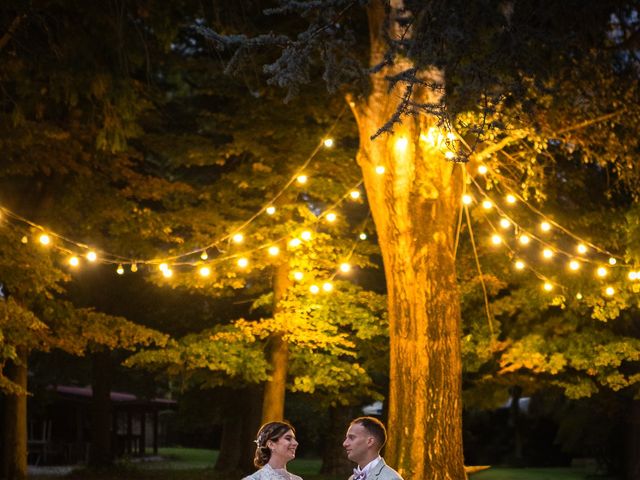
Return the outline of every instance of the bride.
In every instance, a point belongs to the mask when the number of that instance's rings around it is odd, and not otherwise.
[[[302,480],[302,478],[287,471],[286,464],[295,458],[295,454],[298,443],[295,437],[295,428],[286,422],[270,422],[263,425],[259,430],[255,441],[257,445],[254,461],[254,465],[260,469],[251,475],[244,478],[243,480]]]

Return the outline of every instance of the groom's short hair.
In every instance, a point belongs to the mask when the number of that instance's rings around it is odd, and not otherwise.
[[[364,417],[359,417],[353,420],[350,424],[360,424],[364,428],[375,438],[378,445],[378,449],[382,449],[386,442],[387,438],[386,428],[382,422],[376,418],[368,416],[362,416]]]

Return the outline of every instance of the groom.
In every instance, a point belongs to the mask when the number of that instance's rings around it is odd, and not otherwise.
[[[343,445],[350,460],[358,464],[349,480],[403,480],[400,474],[387,465],[379,453],[387,439],[386,430],[382,422],[372,417],[358,417],[352,421],[348,429]]]

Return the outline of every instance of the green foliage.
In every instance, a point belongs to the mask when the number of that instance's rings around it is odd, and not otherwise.
[[[300,288],[290,290],[281,307],[282,312],[275,317],[256,320],[237,319],[230,324],[183,337],[160,350],[148,350],[135,354],[125,364],[164,372],[180,380],[182,385],[209,388],[226,384],[230,381],[237,385],[267,381],[270,367],[263,352],[273,332],[281,333],[289,345],[290,357],[289,373],[291,390],[317,394],[331,402],[349,403],[362,398],[378,398],[370,373],[382,370],[385,364],[386,326],[384,322],[384,297],[364,291],[348,282],[340,282],[331,295],[314,296]]]

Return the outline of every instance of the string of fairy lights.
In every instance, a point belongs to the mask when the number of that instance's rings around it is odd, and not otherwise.
[[[0,206],[0,220],[12,220],[28,226],[31,232],[22,236],[21,243],[26,244],[33,239],[42,246],[53,248],[66,256],[66,262],[69,268],[78,269],[82,262],[109,264],[116,265],[116,274],[125,275],[125,265],[135,274],[141,266],[156,267],[165,278],[172,278],[176,267],[188,266],[196,268],[200,276],[205,278],[211,276],[213,267],[224,262],[234,261],[237,269],[247,271],[250,267],[251,257],[258,252],[266,252],[268,257],[278,257],[283,247],[291,252],[305,243],[312,241],[320,223],[334,224],[339,218],[338,208],[346,201],[359,201],[362,196],[362,179],[350,187],[337,201],[327,206],[315,217],[314,221],[299,225],[294,233],[271,239],[249,249],[239,250],[210,257],[209,252],[215,250],[217,254],[223,251],[218,247],[226,241],[239,247],[246,241],[248,227],[260,216],[273,217],[276,213],[276,202],[291,186],[304,187],[310,181],[310,177],[305,171],[321,149],[332,149],[335,140],[326,134],[303,163],[276,194],[271,197],[250,217],[240,225],[221,237],[211,241],[202,247],[166,257],[146,259],[124,257],[107,251],[99,251],[84,243],[73,240],[19,215],[5,207]],[[360,226],[359,232],[345,256],[325,280],[309,284],[309,291],[314,294],[332,291],[334,278],[340,274],[347,274],[352,270],[351,260],[359,242],[368,238],[365,228],[370,220],[368,216]],[[299,269],[291,272],[292,279],[299,282],[305,280],[305,273]]]
[[[566,272],[574,275],[591,267],[594,278],[603,282],[602,291],[608,297],[615,295],[617,289],[606,281],[610,279],[612,269],[625,270],[627,280],[634,282],[640,279],[640,273],[631,265],[625,264],[623,258],[575,234],[537,209],[516,192],[505,187],[505,183],[499,183],[496,190],[504,190],[500,199],[482,187],[476,177],[470,176],[470,182],[476,190],[476,196],[469,193],[463,194],[462,203],[467,207],[477,204],[482,216],[490,228],[491,232],[488,242],[494,248],[505,248],[510,256],[515,270],[520,271],[527,269],[542,281],[542,289],[547,292],[552,292],[558,289],[564,291],[569,290],[558,281],[543,273],[541,268],[527,259],[537,258],[547,266],[557,258],[564,264]],[[527,227],[518,222],[513,209],[519,204],[523,205],[539,219],[535,227]],[[493,175],[498,179],[499,174],[482,163],[477,169],[478,176]],[[553,231],[566,237],[565,242],[571,248],[560,246],[560,242],[553,242]],[[577,299],[581,300],[584,295],[580,290],[574,292]]]
[[[291,187],[303,188],[312,179],[306,172],[310,164],[322,149],[331,149],[335,142],[330,135],[338,120],[302,164],[275,195],[270,198],[251,216],[236,228],[198,248],[170,256],[146,259],[131,258],[96,249],[55,232],[0,206],[0,220],[11,220],[27,226],[31,233],[23,235],[21,241],[25,244],[35,237],[38,244],[54,248],[65,256],[70,269],[80,268],[82,261],[115,265],[117,274],[123,275],[127,266],[131,272],[137,272],[140,266],[157,267],[164,277],[171,278],[177,266],[194,267],[202,278],[210,277],[213,268],[225,262],[234,262],[237,269],[246,271],[250,268],[251,258],[259,253],[272,257],[280,256],[282,247],[291,252],[304,243],[313,241],[315,231],[322,221],[332,225],[339,217],[341,204],[350,201],[359,201],[362,196],[362,180],[348,188],[338,200],[323,209],[312,222],[302,225],[293,233],[261,243],[254,248],[221,253],[220,245],[226,242],[241,246],[249,234],[249,226],[261,216],[273,217],[276,212],[276,201]],[[625,263],[623,259],[573,233],[534,207],[516,192],[506,188],[506,182],[498,183],[506,190],[500,199],[482,187],[476,177],[492,176],[494,180],[501,178],[499,174],[481,162],[474,175],[470,171],[468,177],[475,193],[464,193],[461,199],[461,208],[479,207],[491,231],[488,243],[496,248],[504,247],[511,258],[516,270],[529,270],[542,281],[542,289],[547,292],[566,288],[546,274],[531,261],[533,248],[538,247],[540,261],[548,265],[554,258],[563,258],[570,274],[586,270],[585,265],[592,265],[596,279],[609,279],[611,269],[626,269],[627,279],[631,281],[640,280],[640,272]],[[456,160],[459,139],[452,131],[443,132],[434,126],[418,137],[424,148],[438,149],[446,159]],[[332,273],[320,282],[313,278],[308,289],[313,294],[332,291],[336,275],[349,273],[352,268],[350,262],[359,241],[366,240],[367,235],[363,227],[348,252]],[[518,223],[514,209],[521,204],[541,220],[536,227],[527,227]],[[400,136],[395,139],[394,149],[397,155],[404,155],[410,146],[407,137]],[[574,252],[553,241],[552,232],[557,232],[567,238],[564,243],[573,243]],[[305,280],[304,272],[297,270],[291,272],[292,279],[298,282]],[[385,165],[374,165],[370,167],[380,177],[386,173]],[[611,297],[617,292],[613,285],[604,285],[604,294]],[[216,250],[216,255],[211,259],[208,253]],[[576,292],[576,298],[582,298],[582,292]],[[527,249],[526,255],[519,252],[523,249]]]

